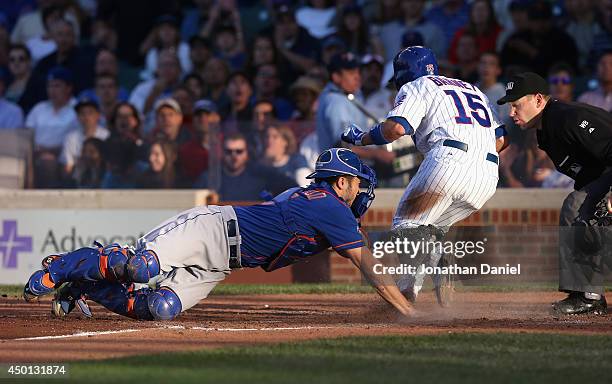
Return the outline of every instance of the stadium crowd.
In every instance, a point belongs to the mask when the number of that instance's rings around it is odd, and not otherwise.
[[[532,70],[547,78],[554,98],[580,101],[612,111],[612,0],[336,0],[287,1],[283,0],[17,0],[0,2],[0,129],[31,129],[33,140],[33,188],[213,188],[223,200],[259,200],[293,185],[304,184],[318,153],[338,143],[339,135],[348,121],[367,127],[383,118],[394,102],[395,90],[387,85],[392,73],[392,58],[402,47],[420,44],[431,48],[438,57],[441,74],[477,84],[493,102],[505,94],[504,79],[519,71]],[[556,171],[544,152],[538,149],[534,133],[523,133],[506,118],[513,144],[501,156],[499,187],[570,187],[572,181]],[[359,150],[359,154],[373,164],[384,186],[404,186],[418,167],[421,158],[409,137],[389,149],[373,147]],[[508,113],[500,107],[501,117]]]

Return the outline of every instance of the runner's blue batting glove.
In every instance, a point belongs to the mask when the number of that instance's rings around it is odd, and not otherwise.
[[[360,127],[353,123],[350,123],[346,128],[341,137],[342,140],[348,143],[361,146],[362,145],[362,140],[366,133],[362,131]]]

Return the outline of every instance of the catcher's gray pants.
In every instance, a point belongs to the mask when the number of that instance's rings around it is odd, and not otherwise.
[[[230,253],[230,246],[239,247],[239,232],[236,224],[236,236],[229,239],[227,221],[232,220],[237,220],[234,209],[230,206],[218,206],[210,205],[197,207],[180,213],[161,224],[139,239],[138,246],[154,251],[158,256],[162,273],[149,281],[150,286],[171,288],[180,298],[183,311],[195,305],[201,300],[207,297],[214,287],[232,272],[229,265]]]
[[[604,294],[604,278],[606,266],[610,267],[612,260],[612,227],[587,227],[575,224],[582,222],[588,222],[593,219],[597,203],[601,201],[609,190],[612,183],[612,171],[608,170],[601,176],[581,189],[571,192],[564,201],[560,215],[559,246],[559,290],[566,292],[574,291],[581,292],[588,292],[600,294]],[[584,245],[585,236],[590,230],[601,239],[600,247],[590,244]]]

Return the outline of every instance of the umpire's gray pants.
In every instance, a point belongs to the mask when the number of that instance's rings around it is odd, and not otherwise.
[[[592,227],[576,226],[577,222],[584,221],[588,222],[593,218],[597,203],[603,199],[612,184],[612,171],[609,170],[596,180],[588,184],[581,189],[572,192],[564,200],[560,215],[559,246],[559,290],[566,292],[576,291],[581,292],[588,292],[600,294],[604,294],[604,278],[606,269],[612,265],[612,238],[611,234],[612,228],[608,227]],[[602,240],[602,247],[587,247],[582,243],[586,231],[594,231]]]

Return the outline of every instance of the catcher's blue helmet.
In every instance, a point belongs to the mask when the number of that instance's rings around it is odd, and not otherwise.
[[[377,186],[377,181],[375,171],[363,163],[359,157],[353,152],[346,148],[331,148],[321,153],[317,160],[314,172],[307,176],[308,179],[325,179],[337,176],[346,175],[357,176],[360,180],[360,187],[366,189],[368,192],[360,192],[350,207],[356,217],[360,218],[368,209],[375,197],[374,190]]]
[[[425,75],[438,75],[438,65],[434,53],[428,48],[420,46],[411,46],[400,51],[394,58],[393,63],[394,74],[392,80],[398,90],[405,84]]]

